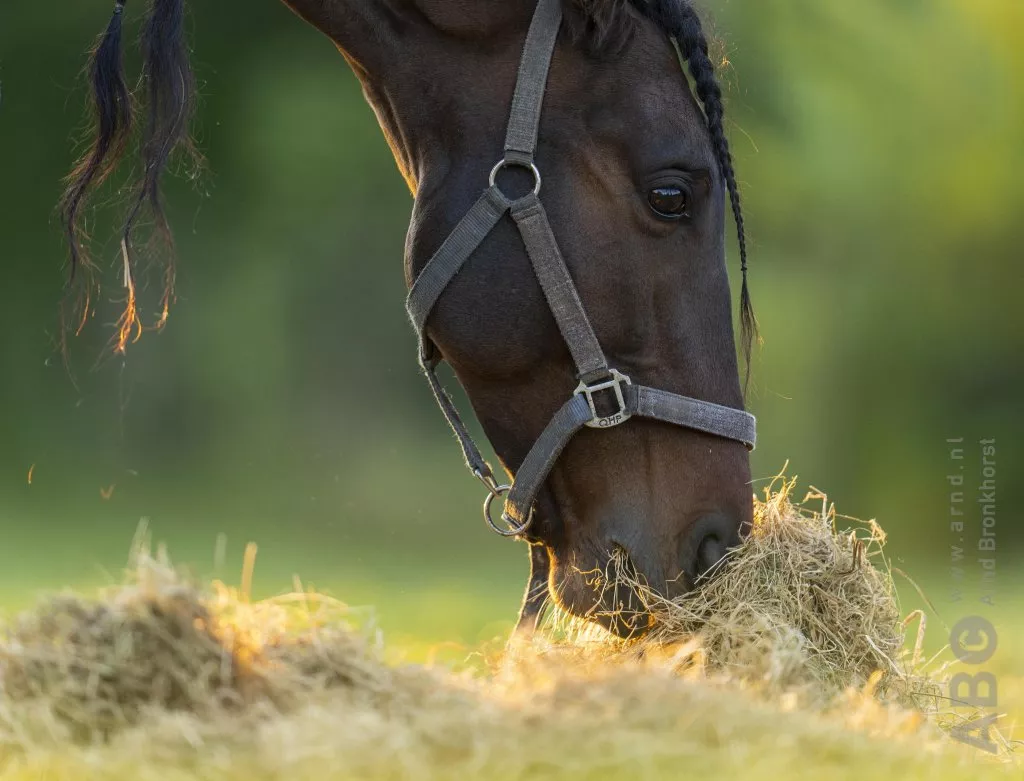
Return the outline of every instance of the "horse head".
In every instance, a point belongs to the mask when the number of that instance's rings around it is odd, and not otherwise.
[[[544,93],[532,173],[526,165],[501,170],[501,190],[511,202],[540,187],[552,234],[607,363],[633,382],[738,411],[743,407],[725,253],[725,208],[730,204],[739,229],[742,272],[741,316],[747,353],[754,325],[746,289],[746,252],[739,196],[723,125],[722,98],[699,19],[688,0],[565,0]],[[749,451],[736,439],[639,416],[602,430],[584,427],[563,445],[536,494],[527,538],[533,544],[534,586],[546,584],[557,603],[625,635],[642,627],[643,609],[632,592],[613,595],[595,584],[614,557],[626,563],[639,579],[669,596],[684,592],[718,563],[751,522]],[[538,3],[530,0],[285,0],[299,15],[333,40],[356,74],[415,199],[405,259],[408,284],[412,285],[480,196],[502,148],[525,39]],[[424,341],[452,366],[505,470],[514,477],[549,423],[580,383],[579,366],[514,220],[505,213],[473,250],[423,320]],[[155,25],[145,51],[152,101],[143,152],[147,159],[139,202],[159,209],[155,186],[169,146],[187,139],[182,122],[191,101],[180,32]],[[124,127],[116,65],[102,43],[93,69],[101,121],[96,145],[71,184],[65,211],[73,227],[81,194],[108,169]],[[152,13],[180,21],[181,0],[155,0]]]

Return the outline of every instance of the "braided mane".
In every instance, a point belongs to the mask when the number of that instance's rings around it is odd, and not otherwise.
[[[741,344],[746,366],[746,381],[749,382],[752,345],[757,333],[757,325],[748,288],[747,246],[744,221],[731,151],[724,129],[724,112],[723,97],[709,53],[709,47],[698,13],[691,0],[568,0],[570,27],[575,37],[584,39],[593,50],[613,51],[622,47],[634,32],[639,17],[648,18],[676,42],[693,79],[696,93],[703,107],[715,156],[728,193],[737,231],[742,279],[740,300]]]

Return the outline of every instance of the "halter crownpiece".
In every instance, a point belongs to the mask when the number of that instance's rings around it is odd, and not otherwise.
[[[503,158],[492,168],[487,189],[448,236],[414,281],[407,300],[407,311],[419,337],[419,360],[438,404],[461,445],[468,468],[489,490],[483,507],[486,522],[503,537],[523,536],[532,525],[534,500],[568,442],[582,427],[609,428],[622,424],[634,415],[666,422],[740,442],[752,451],[756,441],[756,418],[745,411],[636,384],[629,377],[610,366],[592,328],[539,198],[542,180],[535,159],[539,124],[550,65],[562,19],[561,0],[539,0],[526,40],[511,108]],[[511,486],[499,484],[435,372],[442,359],[426,334],[426,322],[445,288],[507,213],[517,226],[537,278],[575,364],[579,385],[564,406],[554,415],[521,464]],[[506,167],[522,167],[531,173],[535,182],[531,193],[511,201],[496,184],[498,174]],[[505,496],[502,518],[509,528],[496,525],[489,512],[494,500]],[[594,398],[606,393],[614,403],[613,413],[601,416]]]

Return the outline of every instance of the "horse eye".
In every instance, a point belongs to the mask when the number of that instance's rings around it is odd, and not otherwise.
[[[675,220],[688,216],[689,202],[688,193],[682,188],[675,186],[661,186],[650,190],[648,194],[648,202],[653,211],[661,217]]]

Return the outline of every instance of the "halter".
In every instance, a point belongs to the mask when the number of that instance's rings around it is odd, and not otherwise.
[[[562,19],[561,0],[539,0],[526,40],[511,109],[503,157],[490,172],[489,185],[421,271],[408,294],[407,311],[418,335],[420,363],[440,408],[459,441],[468,468],[489,490],[483,508],[487,524],[502,537],[522,537],[532,525],[534,502],[545,480],[569,441],[583,427],[605,429],[618,426],[634,415],[666,422],[739,442],[752,451],[756,440],[756,419],[744,411],[636,384],[629,377],[609,365],[587,317],[540,200],[542,177],[535,160],[539,124],[551,61]],[[521,464],[512,485],[499,484],[437,376],[436,369],[443,359],[425,332],[426,321],[449,283],[506,214],[510,214],[520,233],[538,281],[577,369],[578,387],[545,428]],[[533,175],[533,192],[511,201],[495,183],[500,172],[507,167],[521,167]],[[490,517],[492,501],[505,496],[502,519],[508,528],[502,528]],[[600,415],[596,401],[603,394],[614,404],[611,414]]]

